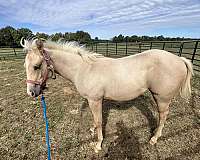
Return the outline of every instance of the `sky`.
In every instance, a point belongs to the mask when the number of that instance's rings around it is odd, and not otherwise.
[[[114,36],[121,34],[126,36],[137,35],[157,36],[160,35],[172,37],[181,37],[200,38],[200,0],[0,0],[0,28],[10,25],[16,28],[20,28],[23,27],[31,29],[34,33],[39,32],[50,34],[58,32],[75,32],[78,30],[89,32],[92,38],[97,37],[104,39],[110,39]]]

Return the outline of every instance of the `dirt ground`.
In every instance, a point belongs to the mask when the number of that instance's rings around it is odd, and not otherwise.
[[[45,93],[49,123],[52,159],[74,160],[80,160],[84,159],[91,160],[101,159],[110,160],[130,160],[134,159],[145,160],[145,159],[156,160],[164,159],[171,160],[179,159],[184,160],[188,159],[195,160],[200,160],[200,76],[194,76],[192,83],[192,97],[187,101],[179,97],[173,100],[170,108],[170,112],[162,136],[156,145],[151,146],[148,142],[156,125],[158,115],[152,98],[148,92],[141,96],[131,101],[125,102],[104,101],[103,105],[104,109],[103,113],[104,129],[104,138],[102,150],[99,154],[94,153],[91,143],[97,138],[90,136],[89,129],[92,125],[92,116],[87,103],[76,91],[73,85],[59,76],[56,80],[50,80],[48,84],[49,90]],[[45,139],[45,128],[42,113],[42,109],[35,104],[35,100],[26,95],[25,73],[22,60],[14,61],[0,61],[0,154],[0,159],[7,160],[23,160],[27,159],[34,160],[42,160],[47,158]]]

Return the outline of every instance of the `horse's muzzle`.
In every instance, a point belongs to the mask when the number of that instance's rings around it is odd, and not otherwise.
[[[40,85],[36,85],[30,89],[31,96],[34,97],[38,97],[41,93],[42,95],[42,87]]]

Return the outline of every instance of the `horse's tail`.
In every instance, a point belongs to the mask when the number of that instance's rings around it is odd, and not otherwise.
[[[181,97],[185,98],[189,98],[191,94],[191,78],[193,74],[193,67],[191,61],[183,57],[180,57],[184,62],[187,68],[187,74],[186,78],[182,84],[180,89],[180,93]]]

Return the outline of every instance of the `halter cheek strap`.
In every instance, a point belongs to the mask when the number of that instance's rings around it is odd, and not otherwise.
[[[42,79],[41,81],[27,80],[26,79],[26,83],[37,84],[35,85],[45,86],[46,82],[48,78],[49,71],[53,72],[52,73],[52,78],[55,79],[56,79],[56,77],[54,71],[53,63],[48,53],[44,50],[42,50],[43,60],[47,65],[47,67],[45,71],[43,77],[42,75]]]

